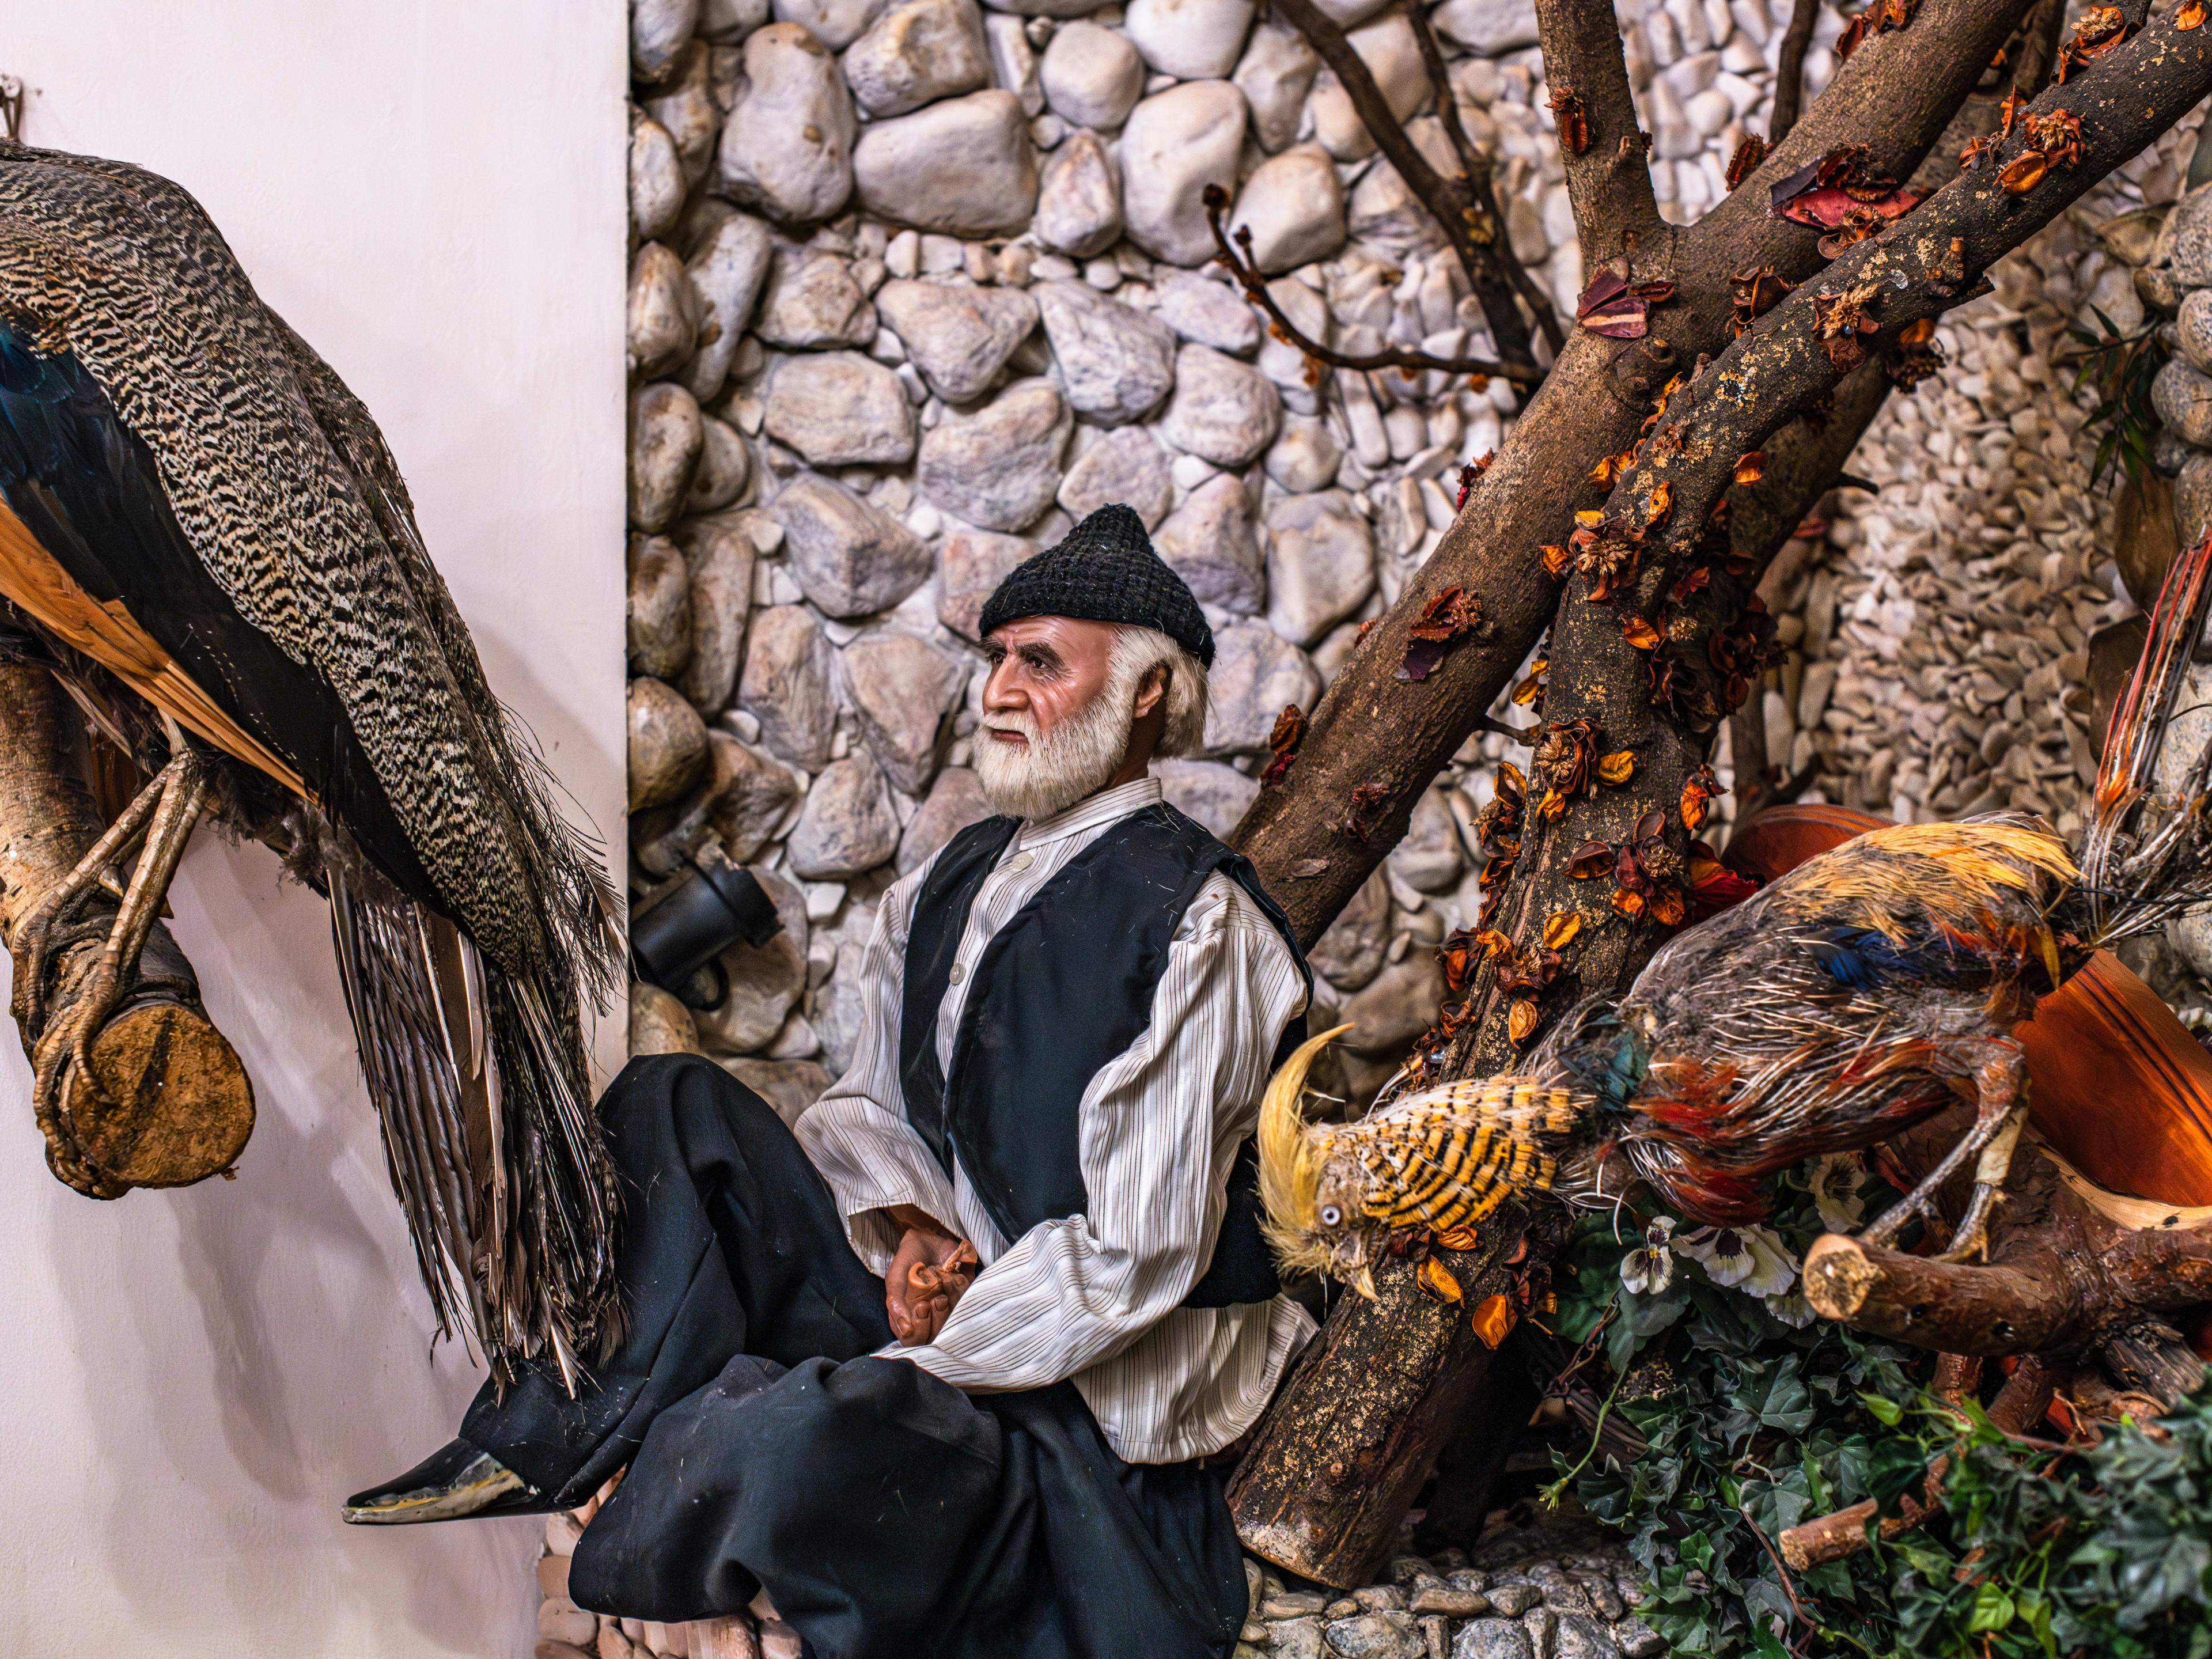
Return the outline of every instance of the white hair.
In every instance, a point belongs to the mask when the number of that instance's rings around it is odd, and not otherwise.
[[[1131,626],[1121,629],[1110,650],[1107,683],[1089,702],[1061,722],[1047,739],[1028,712],[993,713],[986,724],[1023,733],[1030,741],[1018,749],[979,736],[972,763],[988,800],[1002,813],[1030,819],[1049,817],[1105,787],[1127,757],[1139,694],[1155,668],[1164,672],[1164,729],[1154,754],[1166,758],[1201,750],[1209,698],[1206,671],[1195,658],[1167,635],[1152,629]]]
[[[1125,625],[1113,646],[1108,695],[1133,714],[1136,697],[1148,674],[1158,666],[1164,671],[1165,726],[1155,753],[1163,759],[1196,754],[1202,750],[1209,703],[1208,672],[1194,656],[1167,635],[1151,629]]]

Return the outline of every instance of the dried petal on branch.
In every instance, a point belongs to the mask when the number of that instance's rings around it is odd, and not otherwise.
[[[1431,1255],[1422,1261],[1415,1274],[1417,1284],[1425,1294],[1439,1302],[1455,1304],[1463,1302],[1463,1292],[1458,1281],[1439,1259]]]
[[[1694,836],[1708,818],[1711,799],[1725,792],[1711,764],[1703,764],[1685,781],[1680,799],[1680,815],[1685,829]]]
[[[1589,331],[1616,339],[1641,338],[1647,331],[1649,306],[1672,297],[1675,285],[1670,282],[1653,282],[1632,285],[1611,269],[1601,269],[1579,296],[1577,311],[1577,322]]]
[[[1559,544],[1543,544],[1540,550],[1543,567],[1547,575],[1555,580],[1564,579],[1575,561],[1566,546]]]
[[[1373,827],[1368,821],[1370,815],[1388,799],[1389,790],[1379,781],[1369,781],[1355,787],[1350,796],[1349,810],[1340,826],[1343,833],[1354,841],[1364,842],[1371,834]]]
[[[1662,480],[1653,486],[1647,499],[1644,522],[1647,529],[1656,526],[1668,518],[1671,512],[1673,495],[1671,483]]]
[[[2000,125],[1999,137],[2009,137],[2021,114],[2027,106],[2027,100],[2016,87],[2009,91],[1999,107]]]
[[[1879,296],[1880,284],[1868,281],[1840,294],[1814,297],[1811,303],[1815,314],[1818,337],[1823,341],[1832,368],[1845,373],[1863,361],[1865,353],[1857,336],[1876,332],[1880,325],[1865,314],[1866,307]]]
[[[1525,807],[1525,785],[1519,771],[1509,763],[1500,763],[1497,785],[1491,800],[1476,813],[1475,831],[1479,847],[1492,857],[1516,854]]]
[[[2008,193],[2016,195],[2024,194],[2041,182],[2049,171],[2049,159],[2040,152],[2030,150],[2022,153],[2003,168],[1997,178],[2001,188]]]
[[[1924,317],[1907,325],[1896,337],[1899,349],[1886,364],[1886,373],[1892,382],[1910,394],[1917,384],[1940,372],[1947,362],[1942,344],[1936,339],[1934,319]]]
[[[1487,471],[1495,459],[1495,449],[1487,451],[1462,465],[1460,471],[1457,496],[1455,504],[1455,513],[1463,510],[1475,484]]]
[[[1747,134],[1739,143],[1726,170],[1725,181],[1730,192],[1739,186],[1763,163],[1767,148],[1765,139],[1757,134]]]
[[[1583,717],[1574,720],[1548,724],[1540,729],[1535,742],[1531,769],[1535,781],[1561,800],[1594,788],[1590,765],[1601,730],[1596,721]]]
[[[1597,770],[1601,782],[1609,786],[1620,786],[1631,781],[1635,769],[1634,751],[1624,750],[1601,757],[1597,763]]]
[[[1410,629],[1411,641],[1395,678],[1403,682],[1424,681],[1443,660],[1453,643],[1474,630],[1480,622],[1480,605],[1459,586],[1452,586],[1431,599]]]
[[[1621,519],[1602,519],[1595,525],[1579,525],[1571,537],[1569,545],[1576,550],[1576,568],[1589,585],[1589,599],[1601,603],[1609,600],[1617,590],[1632,580],[1637,569],[1646,531]]]
[[[2174,25],[2178,31],[2192,31],[2203,26],[2207,15],[2207,9],[2203,0],[2185,0],[2175,15]]]
[[[1544,677],[1549,667],[1548,659],[1538,658],[1531,662],[1529,672],[1514,688],[1510,696],[1511,705],[1531,707],[1540,712],[1542,698],[1545,688]]]
[[[1853,145],[1832,150],[1774,185],[1769,200],[1771,216],[1835,234],[1823,240],[1822,252],[1828,256],[1908,212],[1923,198],[1922,193],[1900,187],[1893,178],[1881,170],[1867,147]]]
[[[1583,101],[1570,87],[1562,84],[1556,87],[1548,99],[1548,106],[1554,113],[1559,138],[1562,146],[1570,155],[1579,155],[1586,151],[1589,143],[1587,112]]]
[[[1604,841],[1593,839],[1580,843],[1570,856],[1566,868],[1571,879],[1588,879],[1606,873],[1613,866],[1614,855],[1613,848]]]
[[[2061,107],[2043,115],[2028,115],[2024,123],[2027,143],[2034,150],[2047,155],[2051,165],[2069,171],[2079,162],[2084,153],[2082,125],[2079,116]]]
[[[1657,647],[1664,636],[1649,619],[1632,614],[1624,614],[1620,619],[1623,636],[1633,648],[1639,650],[1651,650]]]
[[[1737,273],[1729,278],[1733,312],[1732,337],[1740,337],[1757,317],[1770,310],[1791,291],[1793,285],[1777,277],[1774,266],[1767,265]]]
[[[2079,16],[2075,30],[2061,52],[2054,80],[2063,85],[2070,69],[2082,67],[2106,56],[2121,46],[2130,32],[2121,7],[2115,5],[2086,6]]]
[[[1866,10],[1850,18],[1836,44],[1835,50],[1839,62],[1846,61],[1869,36],[1905,27],[1909,22],[1918,0],[1875,0]]]
[[[1541,943],[1547,951],[1562,951],[1577,936],[1582,926],[1582,917],[1575,912],[1563,911],[1554,914],[1547,920],[1541,935]]]
[[[1601,458],[1591,469],[1588,476],[1588,482],[1597,488],[1609,489],[1619,477],[1632,465],[1636,458],[1636,449],[1632,447],[1614,454]]]
[[[1765,458],[1763,451],[1751,451],[1740,457],[1734,471],[1733,482],[1740,485],[1748,485],[1758,482],[1763,477]]]
[[[1289,704],[1279,714],[1269,739],[1273,757],[1262,775],[1261,785],[1265,787],[1279,784],[1289,771],[1307,732],[1306,716],[1297,704]]]
[[[1508,1037],[1517,1045],[1524,1043],[1534,1034],[1540,1018],[1534,1001],[1526,999],[1515,999],[1511,1004],[1507,1024]]]

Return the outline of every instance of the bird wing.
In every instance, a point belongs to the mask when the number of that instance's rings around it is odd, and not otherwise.
[[[484,730],[497,705],[474,707],[353,469],[319,424],[284,327],[261,302],[227,246],[187,191],[138,168],[15,146],[0,146],[0,308],[30,361],[104,397],[109,453],[142,451],[144,468],[109,467],[129,515],[167,518],[177,538],[78,538],[103,564],[130,613],[242,726],[291,717],[303,730],[290,744],[264,738],[402,890],[456,918],[491,960],[514,974],[539,971],[551,952],[503,753]],[[309,701],[304,712],[267,688],[287,682]],[[72,571],[96,599],[111,598],[85,570]],[[46,544],[65,565],[76,550]],[[195,602],[180,609],[164,580]]]

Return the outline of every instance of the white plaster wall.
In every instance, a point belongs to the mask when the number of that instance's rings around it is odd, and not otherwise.
[[[0,1497],[12,1517],[0,1530],[0,1653],[222,1654],[229,1659],[527,1654],[536,1595],[527,1567],[536,1528],[526,1522],[374,1531],[340,1525],[340,1498],[443,1443],[480,1377],[458,1348],[436,1350],[357,1070],[319,900],[278,883],[272,857],[201,834],[174,888],[175,930],[255,1081],[260,1121],[234,1181],[94,1204],[46,1173],[12,1024],[0,1033]],[[624,15],[612,0],[0,0],[0,68],[29,83],[28,142],[140,162],[185,184],[212,213],[264,296],[330,360],[377,416],[413,490],[428,541],[473,630],[495,689],[527,717],[581,807],[610,835],[621,833]],[[599,1052],[619,1063],[619,1021],[606,1022]]]

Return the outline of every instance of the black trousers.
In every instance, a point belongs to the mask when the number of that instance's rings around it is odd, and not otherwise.
[[[533,1371],[500,1399],[487,1383],[460,1431],[563,1507],[579,1505],[625,1463],[629,1474],[585,1533],[571,1565],[570,1592],[580,1606],[672,1623],[738,1611],[761,1585],[820,1659],[1201,1659],[1229,1652],[1246,1606],[1241,1556],[1216,1475],[1194,1463],[1132,1467],[1115,1457],[1073,1386],[970,1397],[905,1360],[868,1357],[890,1341],[881,1281],[853,1254],[829,1189],[773,1109],[712,1063],[691,1055],[633,1060],[601,1102],[628,1205],[617,1262],[629,1322],[622,1346],[574,1400],[550,1371]]]

